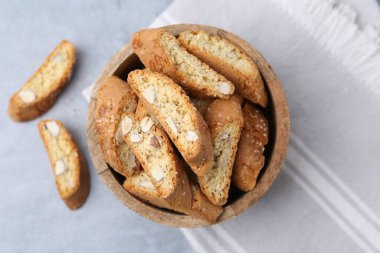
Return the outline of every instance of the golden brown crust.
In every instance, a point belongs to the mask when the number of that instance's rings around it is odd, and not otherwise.
[[[128,82],[139,97],[140,101],[144,104],[145,108],[154,115],[165,130],[186,161],[197,175],[203,175],[214,163],[212,155],[212,147],[210,133],[204,119],[192,104],[189,98],[185,93],[183,89],[172,80],[164,75],[146,69],[144,70],[136,70],[129,73],[128,78]],[[194,127],[193,131],[197,133],[198,139],[193,142],[187,142],[187,145],[181,145],[179,135],[175,135],[168,124],[166,118],[164,118],[160,109],[155,103],[150,103],[143,95],[142,87],[137,82],[138,78],[150,76],[162,81],[162,83],[154,82],[158,90],[165,88],[170,90],[174,97],[179,97],[181,103],[186,109],[186,113],[190,118]],[[181,105],[177,105],[178,108]]]
[[[227,100],[219,99],[214,100],[210,105],[205,115],[205,119],[209,127],[211,134],[214,150],[215,165],[203,176],[198,178],[199,183],[202,191],[205,195],[213,204],[221,206],[227,202],[230,185],[233,166],[238,143],[244,122],[240,103],[237,99],[231,98]]]
[[[264,150],[264,146],[268,143],[268,122],[263,113],[249,103],[246,103],[243,108],[244,121],[245,121],[235,160],[232,179],[234,185],[243,191],[250,191],[255,187],[258,176],[265,163],[265,158],[263,154]]]
[[[51,165],[52,166],[56,185],[61,198],[70,209],[73,210],[80,208],[84,203],[89,195],[90,185],[89,173],[86,160],[85,159],[75,143],[71,135],[60,121],[54,120],[43,120],[38,123],[39,132],[43,141],[46,150],[48,154]],[[54,155],[54,149],[62,149],[62,147],[53,146],[51,140],[50,142],[45,131],[47,131],[46,126],[47,122],[55,122],[59,128],[60,134],[62,139],[61,144],[64,140],[65,146],[65,155],[70,157],[74,162],[74,166],[70,167],[72,171],[70,180],[74,183],[70,190],[64,189],[64,185],[60,180],[55,170],[56,158]]]
[[[265,89],[263,80],[257,67],[253,60],[246,55],[240,48],[227,40],[215,35],[209,35],[205,32],[200,30],[198,31],[187,31],[181,33],[178,39],[185,48],[191,53],[220,73],[233,83],[234,83],[237,93],[241,95],[245,98],[264,107],[266,107],[268,103],[267,95]],[[239,68],[238,66],[222,58],[203,48],[196,45],[196,43],[191,43],[185,36],[192,33],[195,36],[203,36],[207,34],[207,40],[214,39],[215,42],[222,41],[228,44],[235,50],[240,53],[243,58],[250,64],[253,71],[248,73]]]
[[[56,101],[57,97],[68,82],[72,74],[75,62],[76,62],[76,50],[73,44],[72,45],[69,41],[63,40],[49,55],[44,62],[34,74],[29,79],[24,85],[23,88],[31,82],[36,78],[46,69],[47,65],[53,61],[55,56],[58,52],[64,48],[68,49],[68,59],[69,63],[63,74],[60,79],[55,82],[52,86],[56,88],[51,89],[47,95],[41,97],[37,97],[33,102],[27,103],[20,98],[19,93],[22,89],[21,89],[12,96],[9,102],[8,111],[9,116],[14,120],[22,122],[34,119],[43,114],[51,108]]]
[[[177,47],[187,53],[186,50],[173,35],[167,32],[163,29],[145,29],[134,34],[132,38],[132,42],[135,52],[146,67],[156,72],[162,73],[171,78],[188,92],[197,97],[211,97],[228,98],[229,95],[233,94],[234,88],[233,84],[220,74],[215,72],[215,73],[221,81],[225,83],[230,87],[226,94],[215,88],[207,87],[207,85],[203,85],[200,87],[186,75],[180,71],[175,62],[174,63],[168,55],[167,51],[161,43],[161,39],[164,34],[170,34],[174,40]],[[196,59],[202,67],[204,69],[212,69],[206,64]]]
[[[139,169],[139,164],[137,159],[135,159],[135,167],[133,162],[127,163],[121,160],[121,152],[118,145],[124,145],[117,142],[116,137],[121,116],[124,112],[134,112],[136,108],[138,100],[137,96],[133,92],[128,83],[114,76],[111,76],[104,81],[98,92],[98,99],[95,114],[96,129],[98,134],[98,141],[102,151],[103,157],[110,166],[119,173],[125,176],[129,176],[138,171]]]

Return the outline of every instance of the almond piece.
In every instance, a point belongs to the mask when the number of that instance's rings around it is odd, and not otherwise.
[[[133,123],[132,119],[130,117],[126,116],[122,121],[121,131],[123,136],[128,134],[131,131]]]
[[[187,141],[188,141],[192,142],[197,140],[198,139],[198,135],[193,131],[189,131],[191,130],[187,131],[187,133],[186,137]]]
[[[60,129],[57,123],[53,121],[50,121],[46,123],[46,127],[52,136],[57,137],[59,135]]]
[[[136,133],[132,133],[130,136],[130,141],[134,143],[137,143],[142,141],[142,139],[141,135]]]
[[[226,133],[224,133],[220,138],[221,140],[225,140],[229,138],[229,135]]]
[[[229,95],[230,91],[231,91],[230,86],[228,83],[224,82],[220,83],[219,87],[219,91],[223,94],[225,95]]]
[[[151,172],[151,175],[154,179],[156,181],[161,181],[164,177],[165,176],[164,172],[160,169],[155,168],[155,170],[154,168]]]
[[[175,135],[178,135],[178,130],[175,123],[171,117],[170,117],[166,119],[166,122],[171,130]]]
[[[154,104],[155,98],[155,91],[153,86],[151,86],[149,87],[142,92],[142,94],[147,101],[152,104],[153,102]]]
[[[58,176],[64,173],[66,169],[64,164],[62,160],[57,160],[55,163],[55,174]]]
[[[150,117],[146,116],[147,117],[144,117],[140,123],[141,130],[146,133],[150,131],[151,127],[155,124],[154,123]]]
[[[26,103],[30,103],[34,101],[36,99],[36,95],[32,90],[26,89],[27,90],[23,90],[18,93],[19,97]]]
[[[160,137],[154,136],[150,139],[150,145],[156,148],[160,148],[161,146],[161,142],[159,138]]]

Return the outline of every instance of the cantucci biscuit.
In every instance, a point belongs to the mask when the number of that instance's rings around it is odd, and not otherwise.
[[[183,157],[197,175],[203,175],[214,163],[212,153],[212,146],[210,133],[204,120],[200,114],[193,105],[190,100],[181,87],[178,86],[174,81],[162,74],[145,69],[132,71],[128,76],[128,82],[149,112],[152,113],[169,136]]]
[[[42,65],[24,85],[23,87],[12,96],[9,102],[8,113],[11,118],[16,121],[26,121],[31,120],[41,115],[51,108],[55,102],[57,97],[65,86],[70,78],[71,77],[76,59],[76,51],[74,45],[69,42],[64,40],[53,50]]]
[[[139,163],[132,152],[124,141],[121,135],[121,126],[120,121],[122,113],[134,113],[136,109],[138,98],[126,82],[114,76],[106,78],[102,84],[98,92],[98,99],[95,114],[95,122],[98,135],[98,141],[102,151],[103,156],[107,163],[117,172],[125,176],[131,176],[139,170]]]
[[[157,190],[161,198],[168,202],[172,207],[189,209],[191,205],[191,192],[188,179],[186,174],[181,167],[177,155],[175,154],[171,143],[165,132],[155,126],[153,120],[147,116],[140,120],[136,120],[131,114],[127,114],[122,117],[122,123],[121,131],[125,141],[137,157],[145,171],[151,179],[154,186]]]
[[[60,121],[54,120],[43,120],[45,121],[40,121],[38,125],[39,131],[48,154],[51,165],[53,169],[55,181],[58,191],[62,199],[69,208],[73,210],[81,207],[87,198],[89,191],[89,175],[86,162],[80,153],[78,148],[74,142],[71,136]]]
[[[243,191],[247,191],[251,190],[255,187],[258,176],[265,163],[265,158],[263,154],[265,146],[268,142],[268,122],[263,113],[259,109],[255,108],[250,103],[246,103],[243,108],[244,122],[244,126],[239,143],[233,170],[232,183],[238,188]]]
[[[247,99],[264,107],[267,107],[268,100],[263,81],[259,71],[256,65],[251,58],[250,58],[235,45],[229,41],[216,35],[211,35],[203,31],[185,31],[180,34],[179,39],[181,43],[190,53],[194,55],[230,80],[235,86],[237,94],[238,93]]]
[[[221,206],[227,202],[230,185],[233,166],[236,152],[241,133],[244,123],[241,105],[234,99],[227,100],[217,99],[209,106],[205,115],[205,119],[209,127],[211,134],[213,145],[213,151],[215,162],[215,164],[204,176],[198,177],[199,184],[202,190],[207,197],[213,204]]]
[[[185,89],[193,94],[193,96],[204,97],[214,97],[225,98],[234,93],[234,85],[223,76],[215,71],[196,57],[185,50],[180,44],[174,35],[162,29],[149,29],[139,31],[133,35],[132,42],[135,52],[147,68],[164,74],[171,78]]]

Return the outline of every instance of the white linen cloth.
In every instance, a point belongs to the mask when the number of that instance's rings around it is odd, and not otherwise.
[[[380,10],[374,0],[337,2],[322,0],[303,1],[299,0],[215,1],[189,0],[177,0],[153,22],[152,27],[178,23],[197,23],[217,26],[236,34],[254,45],[270,63],[281,81],[286,93],[291,115],[291,139],[286,161],[278,178],[268,193],[249,210],[233,220],[207,228],[181,230],[197,252],[380,252],[380,139],[378,133],[380,129],[380,38],[376,28],[380,27]],[[358,19],[357,13],[350,5],[360,10]]]

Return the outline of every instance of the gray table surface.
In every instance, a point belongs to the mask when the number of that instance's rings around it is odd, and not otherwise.
[[[172,0],[158,1],[90,1],[12,1],[0,0],[0,83],[1,87],[0,102],[0,252],[169,252],[190,252],[191,248],[179,230],[158,225],[139,216],[130,210],[117,200],[96,175],[88,153],[85,128],[86,122],[87,104],[80,92],[94,81],[109,58],[128,41],[133,32],[148,25]],[[88,200],[82,208],[74,212],[68,210],[60,199],[54,184],[52,171],[37,129],[38,119],[25,123],[16,123],[10,120],[6,113],[9,98],[39,66],[47,55],[62,39],[68,39],[76,45],[78,62],[72,80],[51,110],[40,118],[53,118],[61,120],[71,131],[90,164],[91,182],[91,190]]]

